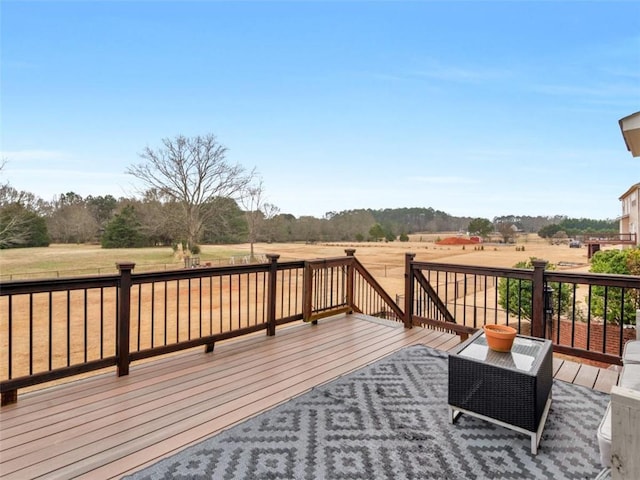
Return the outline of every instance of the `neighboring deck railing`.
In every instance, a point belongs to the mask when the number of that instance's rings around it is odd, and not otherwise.
[[[580,236],[583,242],[587,243],[618,244],[637,244],[637,233],[619,233],[614,233],[598,234],[588,235],[584,235]]]
[[[533,270],[477,267],[415,261],[412,253],[405,257],[404,305],[399,306],[356,258],[351,248],[344,257],[304,261],[278,262],[279,255],[268,255],[267,263],[212,267],[203,267],[133,274],[134,263],[119,263],[119,275],[43,280],[0,282],[0,389],[3,404],[15,402],[19,389],[104,368],[116,366],[119,376],[128,374],[130,362],[200,346],[210,353],[218,341],[264,330],[274,336],[277,326],[301,320],[314,322],[329,315],[356,312],[401,322],[408,328],[418,325],[455,332],[464,337],[487,323],[502,323],[514,326],[522,333],[554,339],[554,351],[611,363],[619,363],[625,341],[635,335],[635,330],[623,326],[631,308],[640,308],[640,276],[565,273],[545,270],[545,261],[535,262]]]

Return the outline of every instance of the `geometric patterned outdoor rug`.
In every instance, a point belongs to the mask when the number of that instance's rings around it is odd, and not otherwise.
[[[601,471],[596,432],[610,395],[560,381],[554,381],[552,404],[537,454],[530,454],[530,437],[470,416],[462,415],[453,426],[449,421],[447,399],[447,354],[422,346],[412,346],[399,351],[373,364],[317,388],[169,457],[127,478],[136,479],[292,479],[299,480],[340,479],[387,480],[410,479],[592,479]]]

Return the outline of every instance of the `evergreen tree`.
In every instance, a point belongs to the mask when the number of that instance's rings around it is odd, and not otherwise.
[[[605,318],[608,323],[619,324],[635,324],[636,309],[640,309],[640,292],[632,290],[615,287],[593,286],[591,297],[591,310],[594,315]],[[621,250],[604,250],[596,252],[591,260],[591,272],[625,275],[638,275],[640,271],[640,248]]]
[[[532,313],[532,297],[533,289],[532,282],[528,280],[521,280],[505,278],[500,278],[498,285],[499,305],[510,313],[525,319],[531,319]],[[568,285],[562,288],[558,282],[552,282],[548,285],[553,289],[552,298],[552,304],[556,310],[559,308],[561,314],[566,314],[570,312],[573,296]],[[533,261],[537,259],[532,257],[528,261],[518,262],[513,268],[533,269]],[[555,270],[555,264],[548,263],[546,269],[549,270]]]
[[[487,238],[490,233],[493,232],[494,228],[492,222],[485,218],[476,218],[470,222],[468,228],[468,232],[472,235],[477,235],[483,238]]]
[[[375,241],[379,241],[385,237],[385,231],[383,227],[378,223],[377,223],[371,227],[369,231],[369,235],[371,239]]]
[[[120,213],[115,215],[113,219],[106,225],[104,234],[101,239],[101,244],[103,248],[128,248],[145,246],[146,242],[144,237],[140,232],[141,225],[136,216],[134,207],[129,205],[124,208]]]

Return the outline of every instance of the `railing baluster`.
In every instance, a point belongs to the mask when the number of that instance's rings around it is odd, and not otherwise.
[[[150,315],[150,344],[151,348],[155,347],[155,305],[156,301],[155,288],[156,284],[154,281],[151,285],[151,293],[150,310],[151,308]]]
[[[88,309],[87,292],[87,288],[83,289],[84,305],[84,328],[83,337],[84,363],[87,363],[88,359],[87,357],[88,353],[87,351],[88,349]]]
[[[66,314],[67,324],[66,335],[67,361],[66,366],[70,366],[71,362],[71,301],[70,299],[71,291],[66,291]]]
[[[245,311],[247,320],[245,326],[253,326],[257,324],[257,316],[252,315],[250,306],[251,302],[251,297],[252,293],[251,288],[251,282],[250,282],[252,274],[250,274],[245,277],[246,282],[246,293],[243,294],[245,302]]]
[[[219,304],[218,308],[219,314],[219,326],[221,334],[224,330],[223,319],[223,310],[224,312],[223,305],[223,277],[222,275],[218,277],[218,282],[219,298],[218,300]]]
[[[192,280],[193,279],[189,278],[186,281],[186,306],[183,306],[183,309],[185,309],[185,313],[181,315],[181,320],[185,323],[186,321],[186,341],[192,340],[192,330],[193,326],[192,321],[192,296],[191,292]],[[179,294],[182,295],[182,292]]]
[[[483,316],[486,320],[487,316],[488,294],[489,287],[488,284],[490,276],[484,275],[483,278],[484,282],[483,303],[484,304],[483,309]]]
[[[53,370],[53,298],[53,292],[49,291],[48,294],[48,356],[48,366],[49,370]],[[102,309],[102,303],[101,306]]]
[[[104,334],[104,324],[105,320],[104,315],[104,305],[105,301],[104,296],[104,287],[100,287],[100,296],[99,294],[100,302],[99,318],[100,324],[100,349],[99,358],[102,359],[104,358],[104,341],[105,343]],[[50,311],[51,313],[52,306],[50,306]]]
[[[198,277],[198,313],[199,311],[198,317],[199,333],[199,337],[202,337],[202,324],[203,320],[202,313],[202,277]]]
[[[285,306],[285,296],[284,298],[285,290],[285,277],[288,277],[286,281],[287,287],[287,315],[289,315],[291,311],[291,300],[292,278],[292,270],[288,270],[279,273],[280,283],[280,318],[284,318]]]
[[[577,299],[575,293],[575,284],[574,286],[574,294],[572,300],[571,325],[570,323],[571,331],[570,337],[571,339],[571,347],[575,347],[575,324]],[[591,287],[589,287],[589,295],[591,295]]]
[[[237,275],[238,287],[237,305],[238,311],[238,329],[242,328],[242,309],[241,305],[242,299],[242,284],[241,277],[239,274]]]
[[[163,287],[163,291],[164,296],[163,303],[163,314],[164,324],[163,341],[163,345],[168,345],[168,283],[165,279]]]
[[[180,340],[180,321],[181,317],[180,312],[180,280],[177,280],[176,283],[176,295],[175,293],[176,299],[176,340],[179,344]]]
[[[208,277],[209,283],[209,309],[208,307],[209,313],[209,324],[210,328],[209,335],[213,335],[213,300],[213,278],[214,277],[210,276]]]
[[[227,278],[228,283],[229,287],[228,286],[229,296],[229,306],[228,304],[229,312],[228,310],[229,316],[229,331],[233,331],[233,317],[232,313],[233,305],[233,275],[228,275]]]
[[[624,343],[624,339],[625,315],[625,300],[624,302],[625,294],[625,289],[622,287],[620,287],[620,319],[619,323],[621,328],[619,330],[619,339],[618,350],[622,351]]]
[[[603,299],[604,305],[604,319],[606,323],[607,321],[607,316],[609,312],[608,304],[609,300],[609,287],[605,285],[604,290],[604,301]]]
[[[29,295],[29,306],[28,308],[29,326],[29,375],[33,375],[33,334],[34,336],[33,327],[33,295],[31,292]]]
[[[255,273],[253,276],[254,297],[253,304],[253,309],[254,325],[257,325],[260,321],[258,313],[258,309],[259,301],[258,303],[259,287],[259,282],[258,284],[259,274]],[[263,324],[265,320],[264,315],[264,308],[260,308],[263,314],[262,319],[261,318]],[[274,319],[275,317],[275,309],[274,311]]]
[[[137,351],[141,351],[141,341],[142,319],[142,286],[140,283],[137,287],[137,294],[138,298],[137,305],[136,321],[137,329],[136,335],[137,343]]]

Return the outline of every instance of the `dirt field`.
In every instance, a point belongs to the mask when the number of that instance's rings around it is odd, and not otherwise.
[[[567,271],[588,271],[589,265],[586,248],[570,248],[566,245],[552,245],[535,235],[522,236],[515,245],[488,244],[476,246],[437,246],[434,240],[448,236],[442,233],[437,235],[432,234],[412,235],[409,242],[371,243],[320,243],[311,245],[301,244],[259,244],[255,246],[255,252],[280,254],[280,260],[306,259],[345,256],[345,249],[356,249],[355,255],[359,260],[376,278],[392,297],[403,292],[405,253],[415,253],[415,260],[478,266],[503,267],[510,268],[517,263],[533,257],[546,260],[556,265],[556,269]],[[203,249],[203,257],[216,251],[216,247],[211,246]],[[240,251],[244,250],[248,253],[248,245],[238,246],[233,249]]]
[[[452,234],[413,234],[408,242],[351,243],[281,244],[255,244],[256,255],[279,254],[281,260],[291,260],[343,256],[346,248],[354,248],[359,260],[372,270],[390,273],[389,269],[403,267],[405,252],[415,253],[417,260],[484,266],[512,267],[516,263],[534,257],[544,259],[556,264],[572,265],[564,268],[583,270],[588,269],[587,248],[570,248],[566,245],[550,245],[535,234],[521,236],[515,245],[485,244],[482,250],[472,245],[463,246],[439,246],[434,242],[438,239],[443,239]],[[0,275],[3,281],[11,279],[57,277],[114,273],[116,261],[132,261],[136,263],[136,272],[142,271],[181,268],[184,261],[169,248],[122,249],[106,250],[97,245],[53,245],[43,248],[0,250]],[[201,263],[210,262],[214,265],[229,264],[230,260],[240,262],[251,252],[248,244],[234,245],[204,245],[200,255]]]
[[[393,298],[404,291],[404,262],[406,253],[414,253],[416,260],[480,266],[513,267],[516,263],[534,257],[544,259],[556,265],[559,269],[575,271],[588,271],[587,248],[570,248],[566,245],[550,245],[536,236],[521,237],[516,245],[440,246],[434,242],[448,234],[434,235],[414,235],[410,242],[372,243],[264,244],[254,245],[256,255],[279,254],[281,261],[345,256],[345,249],[356,249],[355,255]],[[0,252],[0,272],[6,281],[8,273],[17,278],[23,277],[21,272],[30,272],[23,278],[61,277],[115,272],[115,262],[120,261],[134,261],[137,266],[133,272],[182,268],[185,262],[169,248],[145,249],[106,250],[90,245],[55,245],[48,248],[4,250]],[[95,339],[84,330],[82,317],[71,319],[72,326],[67,329],[66,298],[60,297],[59,304],[54,296],[54,310],[62,323],[53,325],[54,340],[59,337],[53,352],[54,365],[64,366],[67,355],[71,355],[72,362],[81,361],[85,342],[90,350],[89,359],[97,357],[98,346]],[[29,300],[24,298],[24,309],[33,308],[34,316],[32,347],[26,339],[29,326],[23,325],[24,332],[14,344],[14,371],[25,371],[26,365],[19,359],[28,359],[28,348],[33,348],[34,352],[41,359],[35,361],[34,371],[46,370],[49,329],[45,318],[38,319],[38,312],[48,311],[46,298],[36,299],[32,307],[27,306]],[[241,263],[249,256],[250,246],[246,244],[227,246],[203,246],[200,255],[200,263],[222,264]],[[7,338],[7,297],[0,297],[0,359],[0,378],[6,378]],[[73,294],[70,302],[88,302],[89,308],[98,310],[101,303],[110,316],[114,315],[115,301],[103,301],[99,297],[84,299]],[[17,301],[13,307],[14,318],[28,318],[21,310]],[[105,332],[108,352],[113,349],[113,331]],[[69,347],[66,340],[67,334],[73,344]],[[160,293],[155,301],[162,302]],[[164,295],[176,295],[168,290]],[[19,327],[14,325],[14,336]],[[157,330],[156,336],[163,334]]]

